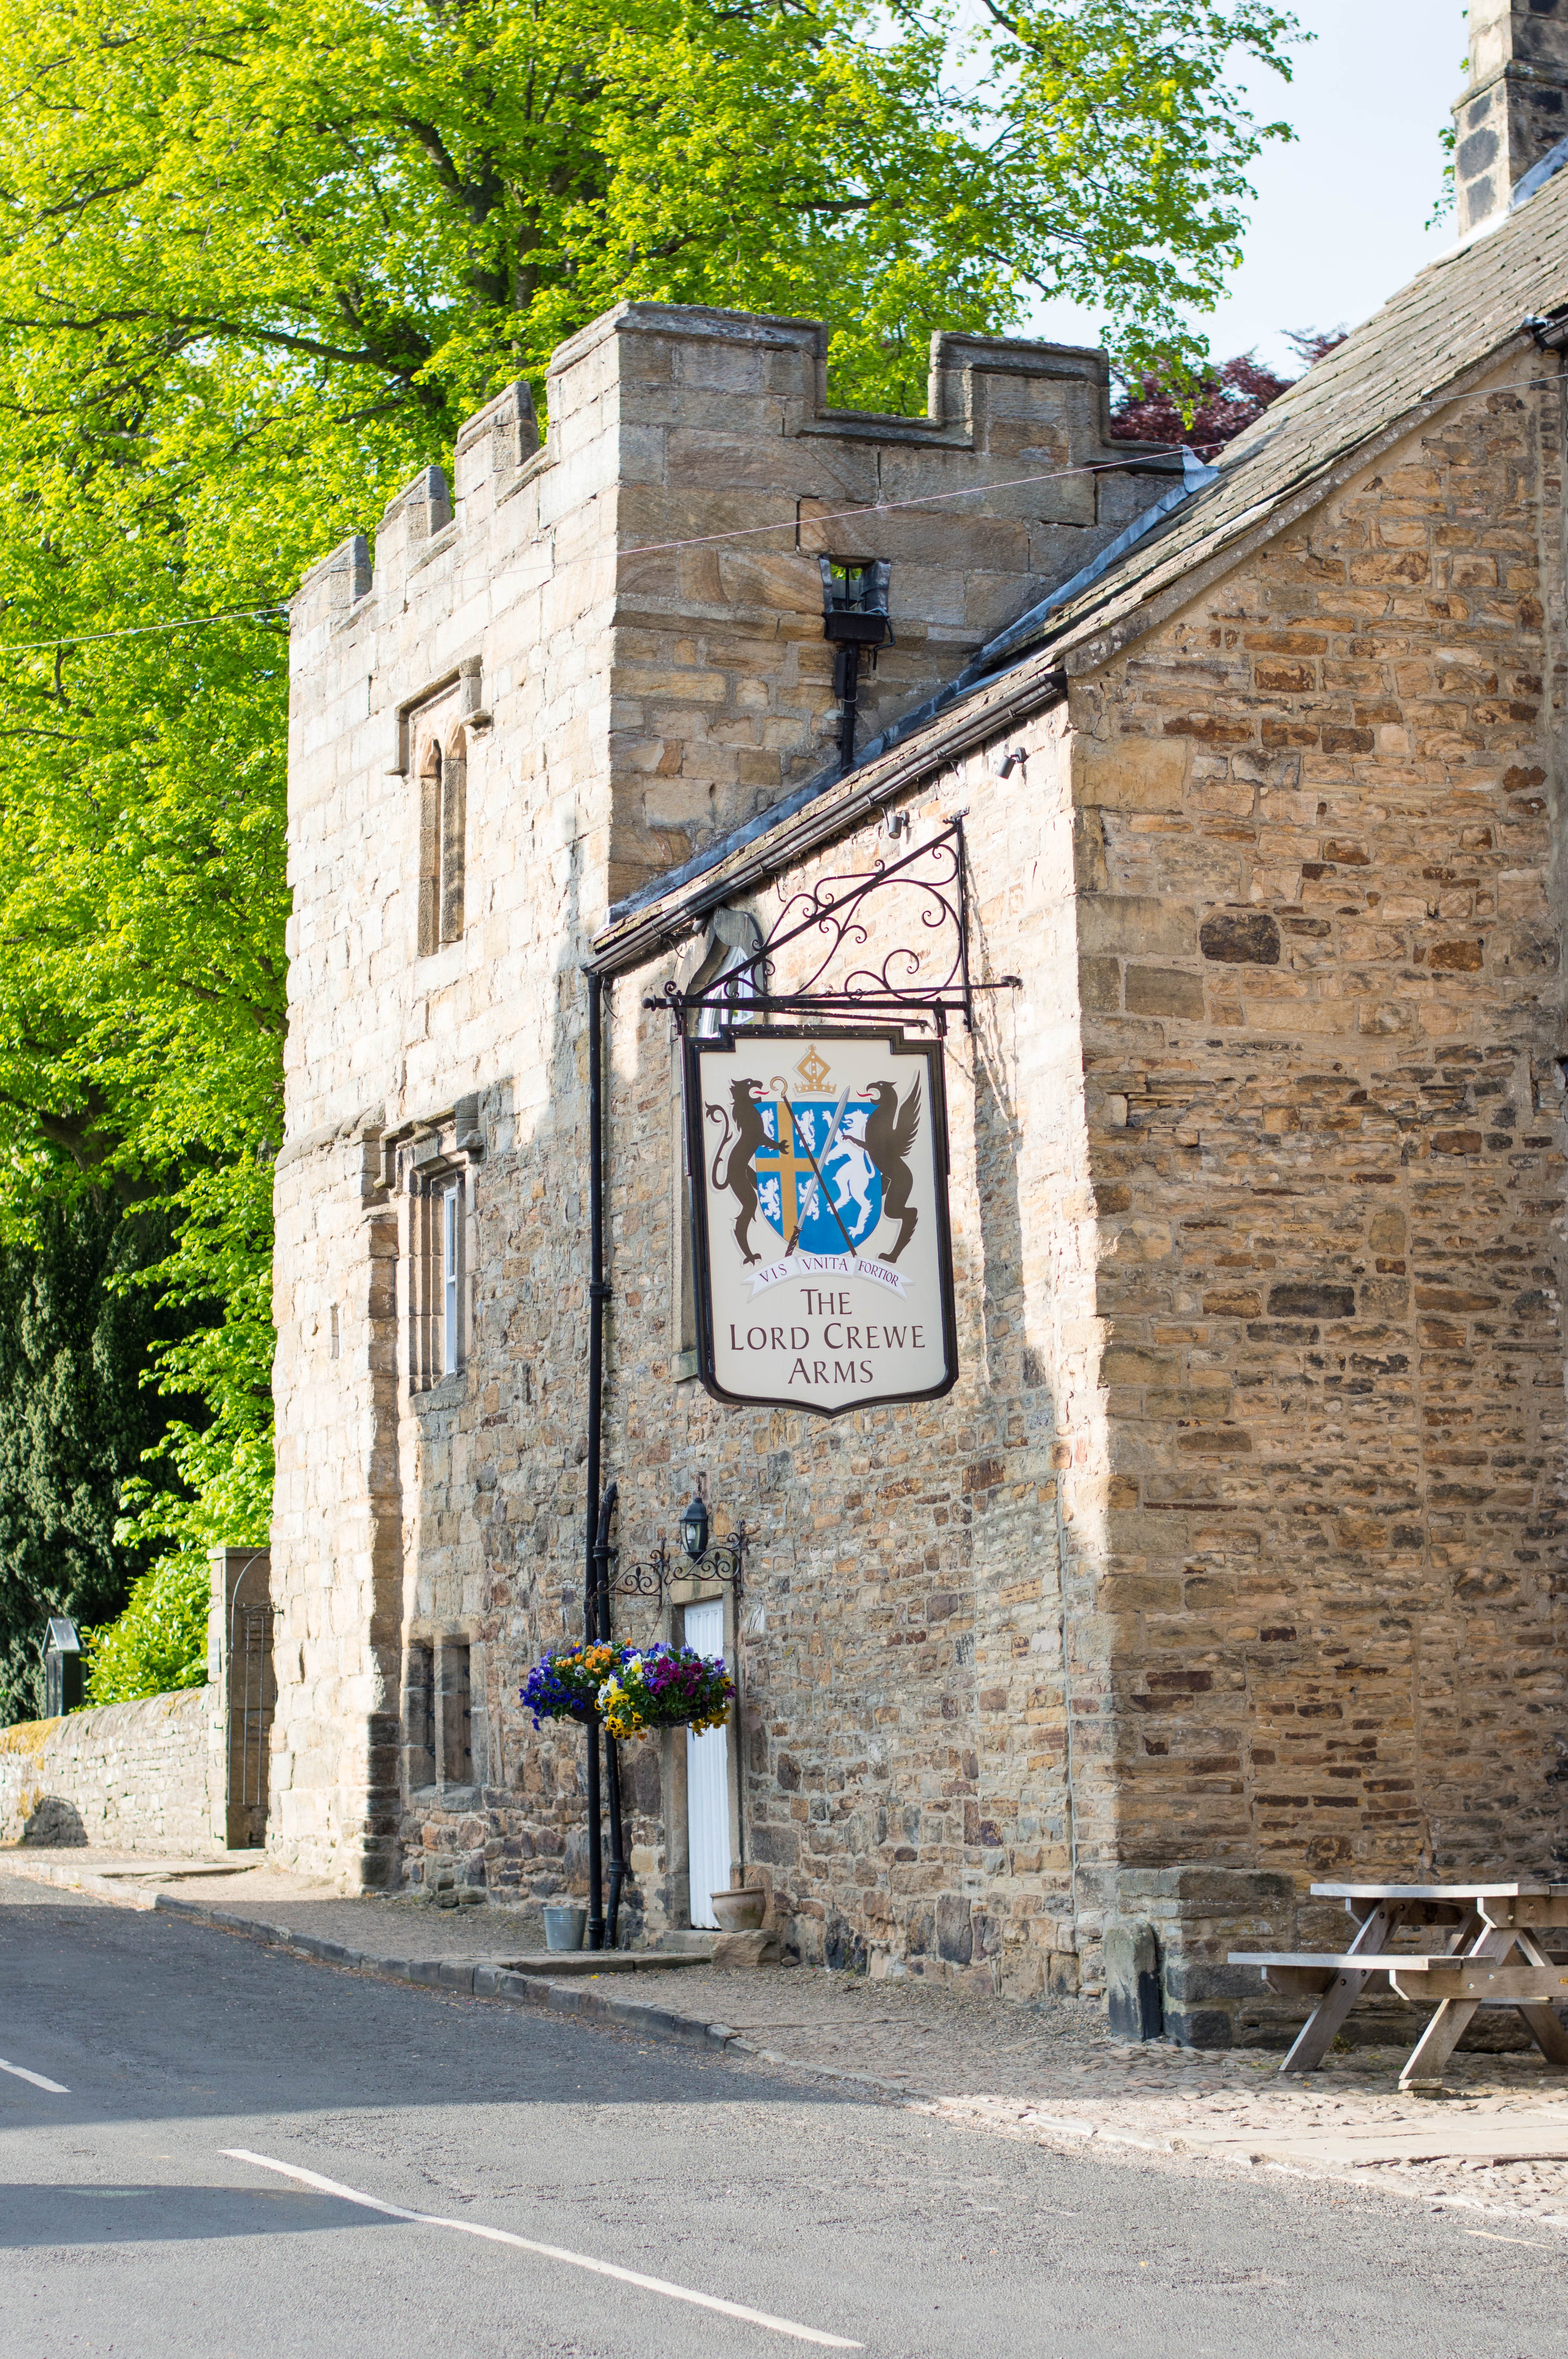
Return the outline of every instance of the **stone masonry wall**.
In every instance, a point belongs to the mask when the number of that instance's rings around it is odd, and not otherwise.
[[[700,1481],[722,1531],[743,1517],[757,1538],[737,1622],[743,1692],[741,1834],[747,1869],[772,1890],[772,1922],[805,1957],[965,1975],[1022,1996],[1078,1973],[1058,1529],[1063,1381],[1077,1383],[1091,1333],[1092,1260],[1077,1249],[1085,1206],[1081,1062],[1073,1003],[1072,821],[1064,798],[990,792],[978,758],[911,809],[915,843],[966,803],[976,923],[989,972],[1032,963],[1031,990],[983,1006],[974,1036],[955,1026],[946,1044],[961,1379],[944,1400],[821,1419],[717,1405],[681,1368],[677,1092],[667,1016],[643,1009],[678,962],[670,959],[619,979],[611,993],[606,1477],[619,1482],[622,1561],[643,1554]],[[499,1890],[538,1897],[583,1881],[582,1738],[574,1729],[533,1731],[515,1700],[519,1680],[538,1650],[581,1629],[581,1395],[572,1380],[582,1332],[581,1070],[561,1077],[562,1119],[553,1138],[487,1153],[479,1179],[475,1357],[427,1498],[457,1535],[456,1558],[481,1563],[481,1616],[497,1777],[492,1789],[443,1807],[414,1796],[404,1825],[405,1873],[421,1881],[432,1854]],[[627,1747],[633,1927],[685,1922],[681,1749]],[[755,897],[759,915],[829,875],[870,869],[887,843],[873,822]],[[615,1626],[626,1640],[679,1636],[677,1614],[621,1599]],[[1098,1673],[1086,1662],[1073,1673],[1092,1692]]]
[[[1562,1086],[1554,799],[1562,706],[1561,489],[1553,409],[1509,388],[1465,401],[1120,660],[1073,682],[1067,708],[1008,734],[1028,751],[1028,797],[999,795],[989,762],[974,757],[951,782],[969,808],[976,905],[990,970],[1026,973],[1003,1016],[1005,1155],[987,1157],[983,1093],[950,1069],[954,1140],[976,1139],[977,1166],[953,1172],[968,1378],[978,1336],[1009,1330],[1008,1256],[972,1253],[1009,1194],[1023,1204],[1016,1333],[1048,1387],[1067,1650],[1042,1723],[1071,1759],[1074,1938],[1087,1955],[1104,1917],[1137,1913],[1166,1868],[1197,1880],[1162,1892],[1185,2037],[1208,2038],[1220,2018],[1271,2038],[1280,2011],[1227,1971],[1206,1929],[1217,1876],[1249,1940],[1290,1937],[1299,1895],[1299,1940],[1338,1943],[1341,1912],[1304,1897],[1312,1877],[1552,1870],[1561,1860],[1568,1720],[1563,1653]],[[1015,1940],[1039,1898],[1017,1874],[1022,1845],[964,1844],[936,1807],[910,1810],[938,1757],[920,1749],[920,1690],[885,1714],[898,1735],[883,1757],[822,1707],[843,1693],[881,1738],[873,1631],[934,1633],[899,1563],[925,1538],[942,1579],[947,1498],[909,1480],[892,1440],[772,1434],[694,1396],[684,1432],[659,1404],[655,1353],[617,1361],[628,1447],[657,1469],[645,1520],[700,1461],[739,1514],[777,1467],[789,1583],[778,1660],[758,1665],[748,1766],[758,1853],[804,1945],[907,1957],[985,1918]],[[658,1221],[660,1068],[640,1040],[618,1252]],[[971,1836],[1025,1816],[1016,1760],[956,1742],[948,1808],[972,1778]],[[1000,1439],[998,1496],[1028,1467],[1003,1380],[953,1397]],[[979,1516],[957,1542],[978,1632],[994,1598]],[[870,832],[780,883],[780,895],[870,862]],[[1051,996],[1056,928],[1076,929],[1077,995]],[[647,1333],[661,1282],[645,1252],[623,1283]],[[1071,809],[1070,911],[1050,863]],[[957,1439],[936,1414],[916,1447],[922,1467]],[[1087,1114],[1087,1163],[1072,1155],[1074,1088]],[[893,1577],[862,1586],[881,1546]]]
[[[1194,1861],[1317,1878],[1563,1871],[1568,1576],[1563,1570],[1563,1102],[1558,838],[1563,636],[1559,413],[1551,396],[1502,388],[1464,400],[1127,655],[1073,683],[1085,1035],[1108,1451],[1085,1474],[1084,1501],[1104,1531],[1098,1590],[1111,1633],[1116,1859],[1140,1872]],[[1303,1905],[1301,1937],[1337,1942],[1338,1912]]]
[[[213,1833],[213,1806],[210,1785],[214,1765],[222,1785],[222,1762],[210,1744],[208,1691],[197,1688],[140,1701],[83,1710],[52,1721],[19,1723],[0,1731],[0,1843],[81,1845],[165,1855],[210,1855],[222,1848]],[[221,1824],[222,1795],[217,1795]]]
[[[668,1023],[640,1005],[662,975],[644,971],[616,985],[616,1136],[611,1225],[617,1308],[609,1420],[625,1547],[641,1548],[700,1477],[717,1507],[759,1533],[742,1608],[745,1821],[749,1861],[773,1889],[774,1916],[803,1954],[840,1963],[880,1960],[969,1971],[1022,1996],[1076,1972],[1057,1502],[1059,1326],[1071,1323],[1072,1225],[1059,1217],[1073,1180],[1082,1090],[1073,1071],[1070,934],[1050,932],[1072,874],[1065,813],[1048,799],[988,793],[979,762],[912,809],[910,841],[918,843],[947,811],[969,805],[968,853],[988,967],[1006,972],[1030,946],[1030,991],[983,1009],[974,1036],[956,1024],[945,1041],[960,1380],[945,1399],[821,1420],[785,1411],[736,1411],[665,1374],[679,1343],[669,1158],[672,1102]],[[870,869],[887,842],[873,825],[756,897],[762,922],[794,892]],[[892,947],[903,912],[893,893],[870,920],[878,955]]]
[[[580,966],[617,891],[769,801],[812,767],[836,724],[809,518],[897,482],[901,495],[975,486],[933,539],[918,519],[878,518],[886,546],[824,544],[843,557],[893,555],[896,649],[867,689],[866,729],[954,675],[997,624],[1040,592],[1042,565],[1070,571],[1169,484],[1169,464],[1106,440],[1106,374],[1100,355],[977,338],[938,339],[926,420],[871,419],[823,408],[821,332],[811,324],[624,306],[557,354],[544,450],[514,387],[459,436],[455,513],[433,469],[391,504],[375,545],[351,539],[308,579],[294,607],[288,1120],[276,1180],[278,1472],[273,1555],[278,1678],[270,1843],[287,1860],[352,1883],[395,1880],[413,1842],[539,1880],[573,1863],[580,1747],[517,1740],[508,1720],[520,1667],[581,1609],[586,1062]],[[429,1788],[410,1765],[410,1648],[467,1646],[474,1735],[472,1784]],[[421,950],[422,777],[436,746],[465,770],[467,873],[461,938]],[[428,1191],[438,1180],[463,1190],[465,1365],[428,1381],[415,1371],[418,1305],[428,1292]],[[744,574],[647,544],[724,528],[786,516],[784,549]],[[527,1827],[491,1827],[483,1790],[530,1794]]]
[[[902,418],[827,408],[825,332],[815,323],[639,304],[611,315],[564,353],[615,336],[623,443],[611,756],[614,816],[608,889],[617,901],[834,763],[838,721],[832,688],[833,649],[823,637],[820,560],[890,562],[893,643],[860,669],[858,745],[930,696],[1050,585],[1065,580],[1172,484],[1173,460],[1109,438],[1108,376],[1101,353],[952,333],[934,337],[926,418]]]
[[[666,1017],[642,1006],[694,952],[685,938],[611,990],[606,1476],[620,1483],[622,1561],[643,1553],[701,1477],[721,1531],[742,1516],[757,1536],[740,1612],[743,1852],[803,1956],[961,1975],[1022,1995],[1095,1971],[1102,1923],[1160,1911],[1190,2038],[1241,2007],[1258,2038],[1272,2019],[1218,1964],[1219,1926],[1296,1914],[1299,1939],[1338,1941],[1340,1919],[1300,1897],[1313,1875],[1546,1867],[1562,1855],[1562,1130],[1555,835],[1563,603],[1556,413],[1505,388],[1469,397],[1115,660],[1072,675],[1057,705],[1005,724],[1009,778],[985,745],[899,791],[915,842],[965,810],[978,973],[1024,977],[946,1038],[961,1378],[944,1401],[833,1420],[719,1408],[685,1374],[676,1080]],[[603,915],[617,808],[585,809],[496,694],[491,743],[469,759],[472,940],[416,962],[405,909],[371,954],[356,865],[395,835],[354,745],[309,714],[333,709],[308,646],[301,651],[300,1033],[279,1187],[279,1713],[277,1847],[346,1875],[422,1878],[436,1858],[494,1889],[538,1897],[584,1882],[581,1738],[528,1725],[516,1688],[542,1647],[581,1632],[587,1224],[584,954]],[[420,1392],[407,1381],[418,1190],[429,1169],[460,1180],[465,1212],[466,1364]],[[472,1651],[473,1781],[411,1783],[406,1676],[410,1633],[458,1634]],[[682,1921],[682,1751],[627,1749],[634,1928]],[[766,922],[788,896],[887,856],[870,821],[741,900]],[[585,669],[600,614],[557,675],[597,714]],[[653,1609],[622,1603],[621,1635],[653,1636]],[[384,697],[368,645],[360,653],[367,711]],[[514,678],[557,676],[519,645]],[[499,569],[490,629],[511,627]]]

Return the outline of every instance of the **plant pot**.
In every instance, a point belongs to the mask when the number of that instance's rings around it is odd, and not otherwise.
[[[587,1908],[575,1905],[546,1905],[543,1911],[547,1950],[554,1951],[580,1951],[584,1941],[587,1921]]]
[[[765,1913],[767,1896],[762,1890],[735,1889],[713,1893],[710,1897],[714,1914],[720,1930],[727,1933],[758,1930],[762,1926]]]

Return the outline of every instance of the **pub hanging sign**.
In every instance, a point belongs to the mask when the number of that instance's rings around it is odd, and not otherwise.
[[[935,1397],[952,1387],[957,1369],[941,1044],[906,1041],[899,1031],[824,1030],[809,1034],[749,1026],[686,1042],[686,1097],[700,1367],[706,1388],[726,1402],[794,1408],[829,1417],[877,1404]]]

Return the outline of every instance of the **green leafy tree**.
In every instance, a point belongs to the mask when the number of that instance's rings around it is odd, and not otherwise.
[[[166,1208],[154,1204],[124,1213],[103,1199],[40,1205],[33,1241],[0,1246],[0,1723],[32,1716],[43,1707],[40,1643],[47,1615],[64,1612],[87,1627],[119,1613],[133,1578],[146,1565],[146,1550],[116,1533],[121,1488],[160,1439],[173,1406],[142,1382],[152,1353],[211,1309],[205,1304],[178,1314],[149,1291],[122,1282],[167,1255],[171,1226]]]
[[[981,11],[832,0],[0,0],[0,1234],[24,1234],[40,1200],[90,1186],[120,1201],[163,1190],[181,1225],[156,1282],[177,1306],[220,1301],[222,1317],[163,1357],[164,1380],[202,1397],[131,1499],[127,1542],[180,1550],[263,1537],[268,1474],[268,1142],[278,1142],[284,1019],[286,642],[276,604],[310,564],[421,466],[448,456],[458,421],[492,388],[521,373],[541,386],[549,350],[610,304],[636,297],[808,314],[827,321],[836,397],[881,408],[920,405],[932,328],[1006,329],[1055,294],[1099,304],[1125,363],[1196,367],[1189,315],[1213,302],[1238,253],[1251,158],[1284,127],[1253,121],[1230,78],[1237,65],[1287,69],[1292,20],[1264,0],[1078,0]]]
[[[139,1700],[205,1682],[210,1583],[206,1566],[177,1555],[160,1562],[135,1582],[124,1612],[113,1622],[91,1634],[84,1701],[91,1706]]]

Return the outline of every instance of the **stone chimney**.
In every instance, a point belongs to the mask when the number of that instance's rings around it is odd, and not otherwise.
[[[1457,140],[1454,159],[1457,225],[1461,234],[1506,213],[1516,185],[1568,135],[1568,0],[1471,0],[1469,11],[1469,80],[1454,109]]]

